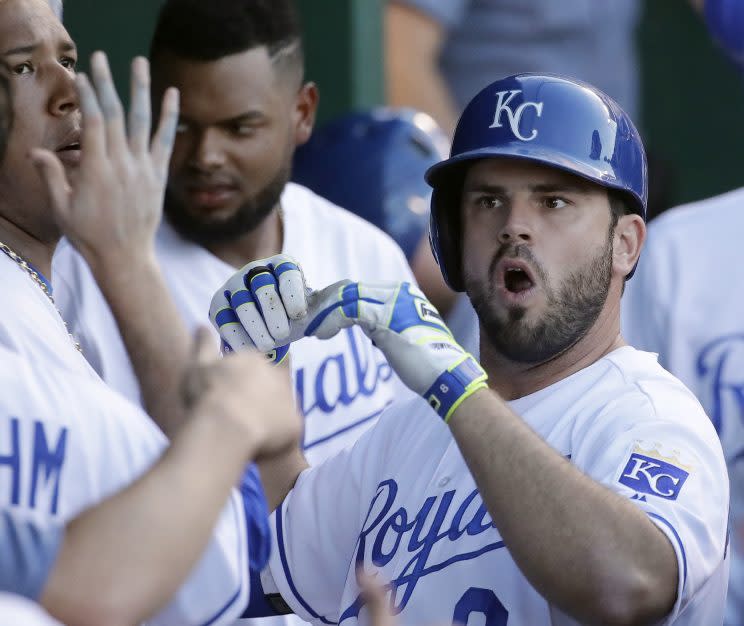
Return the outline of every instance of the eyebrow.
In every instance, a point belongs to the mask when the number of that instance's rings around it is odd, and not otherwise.
[[[29,54],[35,52],[42,45],[38,42],[27,45],[12,48],[3,52],[1,56],[9,56],[21,54]],[[75,45],[72,41],[64,41],[59,47],[62,52],[67,52],[76,51],[77,49]]]

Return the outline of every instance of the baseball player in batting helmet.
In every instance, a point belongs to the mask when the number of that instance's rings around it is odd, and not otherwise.
[[[356,624],[367,619],[358,573],[379,572],[388,583],[389,603],[403,623],[470,622],[474,614],[489,625],[668,624],[691,626],[721,623],[728,571],[726,554],[728,483],[723,455],[713,426],[692,394],[657,363],[656,355],[635,350],[620,336],[620,296],[638,260],[645,235],[646,161],[641,140],[629,117],[607,96],[587,84],[559,76],[522,73],[494,82],[475,96],[458,123],[450,158],[430,169],[426,178],[432,186],[432,244],[448,283],[472,299],[481,325],[481,363],[459,346],[431,303],[412,285],[342,281],[307,296],[305,311],[288,321],[291,341],[327,337],[356,324],[371,338],[406,385],[422,397],[391,407],[353,449],[282,483],[295,486],[275,512],[272,525],[276,547],[262,581],[265,593],[279,593],[294,611],[310,622]],[[284,276],[279,266],[276,297],[294,308],[305,294],[303,281]],[[234,325],[219,324],[228,317],[214,310],[216,326],[228,338]],[[269,328],[277,311],[265,312]]]

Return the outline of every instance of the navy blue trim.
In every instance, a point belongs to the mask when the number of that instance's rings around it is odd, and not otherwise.
[[[276,276],[278,277],[285,272],[295,270],[299,270],[299,267],[295,264],[291,262],[284,262],[273,268]]]
[[[678,543],[682,555],[683,565],[683,587],[686,582],[687,572],[687,562],[686,555],[683,543],[678,533],[671,523],[661,516],[655,513],[646,511],[647,515],[660,521],[671,530]]]
[[[201,625],[203,626],[210,626],[223,616],[233,605],[243,590],[243,581],[242,577],[237,590],[235,593],[221,609],[208,620]],[[239,548],[239,553],[241,557],[238,571],[248,573],[250,568],[244,563],[244,561],[247,555],[246,545],[241,545]],[[242,542],[245,537],[245,533],[239,533]],[[236,516],[235,506],[231,508]],[[245,512],[244,507],[240,507]],[[245,530],[247,534],[247,526]]]
[[[275,513],[277,546],[279,550],[279,554],[284,574],[291,591],[302,606],[311,616],[326,624],[336,624],[336,622],[332,622],[322,617],[316,613],[302,597],[299,593],[292,579],[284,547],[283,532],[283,511],[284,503],[281,503]]]
[[[34,271],[45,286],[48,290],[50,295],[54,294],[52,286],[51,281],[47,279],[45,275],[36,267],[30,262],[26,261],[29,267]]]
[[[367,302],[375,304],[385,304],[384,302],[371,298],[360,297],[356,300],[352,301],[339,300],[330,305],[323,310],[319,312],[305,331],[305,336],[310,336],[335,309],[339,308],[343,308],[347,305],[362,302]]]
[[[303,448],[306,450],[321,444],[361,425],[377,417],[388,407],[390,402],[383,407],[372,414],[358,420],[330,434],[309,443],[304,444]]]
[[[230,303],[233,308],[236,308],[244,304],[254,303],[254,298],[250,291],[245,289],[241,289],[231,294]]]
[[[276,286],[277,282],[275,278],[269,271],[266,271],[261,273],[257,274],[250,279],[250,288],[254,293],[263,287],[270,286]]]
[[[226,308],[221,310],[216,314],[215,318],[215,322],[219,328],[225,325],[232,323],[240,323],[236,313],[230,308]]]

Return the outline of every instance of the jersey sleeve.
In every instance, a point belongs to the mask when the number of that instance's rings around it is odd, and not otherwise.
[[[147,624],[153,626],[215,625],[232,624],[241,616],[249,600],[250,579],[248,538],[246,531],[244,503],[240,494],[235,491],[222,513],[206,550],[184,584],[180,588],[168,606]]]
[[[693,600],[697,605],[700,596],[718,593],[721,604],[725,595],[725,585],[719,582],[726,565],[729,488],[725,464],[717,437],[702,409],[691,396],[677,392],[668,399],[661,413],[649,396],[640,391],[613,403],[587,427],[578,429],[571,460],[588,475],[614,492],[628,499],[646,513],[651,521],[667,536],[676,553],[679,573],[677,599],[672,612],[664,623],[671,623]],[[722,589],[710,589],[718,584]]]
[[[44,522],[22,516],[20,511],[11,509],[0,511],[0,591],[8,592],[23,596],[36,601],[41,595],[59,550],[64,534],[62,524],[57,520],[49,520]]]
[[[398,420],[388,411],[373,428],[365,433],[351,448],[344,450],[322,463],[302,473],[293,490],[270,518],[274,540],[270,562],[270,577],[263,576],[265,592],[278,591],[292,610],[302,619],[317,624],[329,624],[337,622],[343,592],[350,568],[354,567],[352,555],[367,512],[361,504],[374,499],[369,490],[375,486],[371,477],[377,476],[390,446],[392,432]]]

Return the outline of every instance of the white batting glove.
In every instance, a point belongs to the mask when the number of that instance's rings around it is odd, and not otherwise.
[[[268,359],[276,364],[281,363],[287,355],[291,341],[297,338],[290,339],[290,320],[298,320],[307,314],[307,290],[302,273],[297,263],[290,257],[283,254],[250,263],[234,274],[214,296],[210,308],[210,319],[222,338],[223,351],[227,352],[250,348],[266,353]]]
[[[486,374],[474,358],[457,343],[435,308],[417,288],[407,283],[370,284],[341,281],[322,290],[308,294],[305,299],[304,314],[289,319],[288,330],[270,347],[275,350],[282,341],[288,343],[310,335],[325,339],[333,336],[343,328],[357,324],[382,352],[403,382],[411,389],[422,396],[446,422],[459,404],[478,389],[486,387]],[[229,334],[240,335],[234,328],[238,315],[232,316],[223,309],[211,317],[223,337],[232,347]],[[274,284],[275,296],[287,305],[279,282],[280,297]],[[261,329],[251,316],[250,323]],[[219,292],[214,300],[221,298]]]

